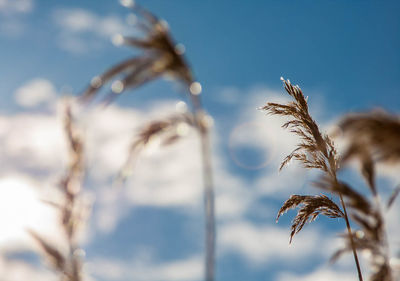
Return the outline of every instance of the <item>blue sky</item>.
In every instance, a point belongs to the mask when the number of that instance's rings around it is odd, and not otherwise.
[[[312,113],[326,130],[343,113],[381,107],[398,114],[400,104],[397,81],[400,76],[400,2],[392,1],[137,1],[168,22],[175,39],[185,45],[187,58],[203,88],[204,106],[214,119],[213,144],[218,216],[217,280],[357,280],[350,257],[333,266],[328,265],[329,256],[338,244],[329,242],[344,226],[342,222],[331,224],[326,218],[321,218],[288,246],[291,212],[275,225],[275,215],[283,201],[292,193],[319,192],[309,188],[309,182],[316,176],[293,165],[278,175],[277,170],[280,162],[296,143],[296,139],[279,129],[282,120],[265,116],[255,109],[268,101],[284,101],[281,75],[299,85],[308,96]],[[36,193],[27,195],[24,202],[36,210],[28,222],[21,219],[0,236],[0,247],[10,259],[0,258],[0,271],[2,263],[43,280],[51,280],[51,274],[35,261],[29,267],[15,258],[33,247],[20,228],[53,221],[56,216],[29,196],[47,196],[65,162],[65,153],[60,152],[65,146],[56,116],[62,97],[68,94],[78,95],[93,77],[117,62],[139,53],[128,48],[114,46],[110,39],[114,34],[135,35],[135,28],[124,21],[130,12],[116,1],[92,1],[0,0],[0,126],[1,162],[9,164],[0,173],[1,192],[18,201],[17,191],[22,192],[32,185]],[[193,132],[182,142],[166,149],[154,148],[142,157],[125,189],[112,189],[109,184],[123,162],[132,133],[146,121],[173,112],[176,102],[184,97],[178,86],[168,81],[158,81],[132,92],[128,91],[106,110],[92,109],[81,117],[89,145],[89,170],[85,196],[94,204],[88,230],[83,231],[82,244],[86,251],[87,271],[97,280],[202,280],[203,235],[202,196],[199,171],[196,136]],[[397,178],[388,171],[387,180],[382,180],[386,191]],[[23,203],[18,211],[4,201],[8,212],[24,212]],[[41,230],[50,233],[55,231],[49,222]],[[15,186],[15,193],[5,190],[6,185]],[[327,251],[319,251],[326,244]]]

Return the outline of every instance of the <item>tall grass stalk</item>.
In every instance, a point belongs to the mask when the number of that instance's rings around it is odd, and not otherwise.
[[[283,80],[285,91],[295,100],[287,104],[269,103],[260,108],[270,114],[284,116],[291,118],[281,127],[289,129],[302,140],[294,151],[284,159],[280,167],[280,170],[293,159],[298,160],[305,168],[321,170],[334,183],[338,183],[337,174],[339,166],[337,153],[333,143],[329,136],[322,134],[318,126],[309,113],[307,100],[298,86],[293,86],[289,80]],[[357,270],[359,280],[363,281],[360,265],[353,237],[346,206],[341,193],[338,193],[343,211],[340,215],[337,215],[337,208],[331,208],[336,205],[333,201],[322,200],[321,197],[314,197],[312,200],[300,197],[290,198],[282,207],[278,213],[278,217],[289,209],[297,206],[303,204],[302,208],[293,222],[290,242],[293,236],[301,230],[307,220],[313,221],[320,213],[333,217],[340,217],[344,218]],[[333,216],[326,211],[335,212]]]
[[[176,44],[169,32],[168,24],[138,5],[128,5],[142,19],[137,26],[146,34],[146,38],[126,37],[118,35],[114,41],[142,50],[143,55],[128,59],[116,65],[100,75],[93,78],[90,85],[83,94],[82,100],[86,102],[91,100],[105,83],[112,81],[111,91],[106,98],[104,102],[109,103],[125,90],[139,87],[162,76],[169,76],[185,85],[192,108],[192,113],[194,121],[194,126],[198,132],[201,144],[202,168],[204,191],[205,235],[206,252],[205,257],[205,281],[213,281],[215,273],[215,225],[214,188],[212,170],[209,134],[209,130],[211,123],[211,117],[206,114],[201,103],[200,95],[202,90],[200,83],[196,82],[192,72],[185,58],[180,44]],[[128,159],[132,158],[132,154],[137,154],[137,144],[145,145],[151,136],[162,134],[174,127],[174,122],[167,124],[162,121],[151,122],[145,127],[144,134],[139,135],[139,140],[134,140]],[[123,77],[113,80],[119,76]]]

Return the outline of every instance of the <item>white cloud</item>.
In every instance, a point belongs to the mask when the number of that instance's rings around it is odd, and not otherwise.
[[[315,174],[311,171],[306,171],[296,163],[291,164],[293,165],[286,166],[283,170],[279,172],[278,169],[271,171],[266,172],[265,174],[256,179],[254,184],[260,196],[267,196],[270,198],[274,198],[278,199],[287,198],[290,194],[295,194],[311,192],[319,192],[318,190],[312,189],[312,180],[317,178],[311,176]]]
[[[5,36],[10,38],[14,38],[20,36],[25,30],[28,27],[24,20],[24,16],[33,11],[34,4],[34,0],[0,0],[0,36]]]
[[[56,209],[40,201],[45,198],[44,193],[43,183],[36,182],[26,177],[15,175],[2,178],[0,178],[0,207],[1,205],[0,220],[2,223],[0,229],[0,249],[3,251],[10,251],[18,249],[33,249],[32,239],[26,230],[30,229],[45,237],[56,245],[62,245],[62,234],[58,228],[59,218]]]
[[[113,35],[128,32],[128,27],[118,16],[110,15],[103,17],[99,16],[87,10],[75,8],[77,9],[62,9],[56,10],[53,14],[53,20],[60,28],[60,32],[58,40],[61,48],[74,53],[84,53],[91,49],[96,49],[101,47],[104,43],[104,39],[109,40]]]
[[[233,183],[232,185],[228,185],[223,190],[219,190],[216,196],[216,217],[220,220],[228,218],[237,218],[246,212],[251,202],[251,199],[248,193],[241,188],[237,187],[237,183]],[[220,187],[219,182],[217,180],[217,186]]]
[[[13,14],[14,13],[28,13],[32,11],[34,5],[33,0],[0,0],[0,12]]]
[[[214,97],[217,101],[222,103],[229,104],[234,104],[240,101],[241,101],[241,97],[240,92],[237,88],[233,87],[226,87],[222,89],[221,89],[218,95]]]
[[[91,275],[96,276],[110,280],[119,280],[134,279],[140,281],[184,281],[201,280],[203,276],[203,260],[199,257],[196,256],[185,259],[161,263],[157,263],[148,259],[144,260],[140,260],[136,259],[132,261],[125,261],[99,258],[95,259],[87,265],[89,271]]]
[[[299,263],[313,257],[318,256],[322,254],[318,245],[321,245],[321,239],[317,231],[304,230],[294,238],[293,244],[289,244],[289,230],[274,226],[258,226],[245,221],[229,223],[220,226],[218,233],[218,243],[222,249],[222,253],[229,253],[233,252],[241,255],[247,259],[251,264],[258,265],[269,263],[278,260],[283,260],[287,263],[294,262]]]
[[[35,113],[24,113],[11,116],[0,116],[0,140],[3,150],[1,161],[9,164],[1,170],[2,174],[6,171],[15,169],[20,170],[27,169],[44,172],[48,175],[54,172],[60,171],[66,158],[66,145],[63,131],[61,126],[61,122],[55,115]]]
[[[87,151],[89,180],[96,188],[97,207],[93,215],[95,227],[92,231],[112,232],[132,206],[150,206],[158,208],[181,208],[185,211],[193,207],[198,211],[202,204],[202,194],[199,146],[197,135],[193,133],[173,146],[162,148],[156,146],[143,151],[133,169],[133,173],[125,188],[120,189],[111,187],[111,181],[125,161],[132,137],[136,131],[145,121],[168,115],[174,107],[174,102],[162,102],[140,110],[134,109],[127,109],[112,105],[105,109],[98,109],[80,113],[79,117],[85,130],[85,136]],[[260,196],[272,196],[279,191],[279,196],[287,198],[290,188],[300,188],[306,180],[303,170],[293,165],[280,174],[276,171],[282,158],[292,150],[296,141],[280,128],[281,120],[266,117],[255,109],[260,102],[255,100],[240,117],[239,124],[248,123],[263,126],[250,137],[251,130],[247,131],[248,138],[239,138],[236,144],[260,147],[274,152],[265,173],[250,182],[229,171],[223,153],[217,148],[223,140],[216,134],[214,150],[214,165],[216,188],[217,215],[221,226],[218,230],[219,247],[222,256],[231,253],[240,255],[251,263],[257,265],[264,265],[277,259],[283,259],[292,263],[310,262],[311,257],[330,254],[321,254],[319,247],[323,240],[318,232],[305,229],[296,237],[292,245],[288,245],[289,237],[289,229],[269,226],[256,226],[245,220],[243,215],[255,208]],[[61,121],[56,116],[53,109],[46,113],[22,113],[0,116],[0,162],[8,165],[0,171],[1,178],[9,187],[10,181],[23,190],[38,185],[33,179],[39,179],[48,186],[56,181],[66,163],[66,148]],[[127,276],[134,276],[140,280],[179,280],[200,279],[202,274],[201,260],[196,258],[164,264],[155,264],[151,262],[144,264],[136,264],[100,259],[94,261],[89,267],[93,271],[97,268],[99,276],[106,275],[112,280],[120,280]],[[21,221],[16,221],[2,241],[9,241],[11,236],[20,233],[25,223],[20,216]],[[25,199],[21,203],[33,209],[32,216],[43,211],[36,202]],[[13,202],[17,194],[5,192],[7,202]],[[21,205],[3,204],[9,208],[16,208],[16,212],[22,213]],[[258,98],[262,95],[264,101],[266,93],[273,96],[270,92],[260,92]],[[19,175],[23,172],[29,173],[26,180]],[[42,227],[42,223],[35,223],[35,226]],[[31,196],[29,192],[23,193],[27,196]],[[49,219],[48,223],[57,225]],[[53,232],[44,227],[45,231]]]
[[[34,281],[52,281],[57,279],[56,275],[48,270],[44,269],[43,267],[37,268],[33,266],[23,262],[19,261],[6,260],[0,256],[0,269],[1,275],[0,280],[5,281],[27,281],[25,280]]]
[[[127,27],[120,19],[119,17],[111,15],[104,17],[99,16],[89,11],[82,9],[62,9],[54,12],[53,19],[60,27],[66,31],[73,33],[86,33],[84,32],[94,33],[100,36],[109,37],[117,33],[121,32],[126,31]]]
[[[160,207],[187,207],[200,206],[202,201],[200,158],[199,151],[192,148],[200,146],[194,132],[174,145],[167,147],[156,147],[145,149],[139,157],[138,161],[133,169],[133,175],[124,188],[113,188],[110,181],[116,176],[126,160],[128,150],[135,131],[144,124],[145,120],[150,120],[164,116],[174,112],[175,102],[161,102],[153,105],[150,109],[139,110],[125,109],[112,105],[103,110],[83,111],[79,117],[82,126],[85,130],[85,138],[87,150],[87,163],[90,182],[95,183],[99,207],[94,216],[100,230],[111,231],[119,220],[132,205],[142,205]],[[26,173],[27,177],[43,181],[54,186],[62,173],[67,162],[67,146],[61,120],[55,112],[57,105],[55,100],[49,99],[50,109],[47,113],[22,113],[0,117],[0,143],[3,150],[0,156],[0,161],[7,164],[0,173],[4,178],[8,175]],[[49,83],[44,83],[35,81],[17,91],[17,96],[23,99],[40,90],[52,92],[53,86]]]
[[[352,281],[356,280],[357,276],[355,270],[354,272],[344,271],[346,272],[340,271],[336,271],[329,269],[325,268],[321,268],[311,273],[304,274],[294,273],[280,273],[275,280],[278,281],[288,281],[286,280],[295,281],[335,281],[339,280],[344,281]]]
[[[177,143],[167,147],[151,146],[145,149],[139,156],[132,169],[132,173],[125,185],[121,188],[112,187],[110,180],[116,176],[125,162],[130,145],[137,129],[150,120],[156,119],[173,112],[174,102],[167,103],[155,104],[151,108],[141,111],[110,106],[104,110],[95,110],[83,117],[87,128],[86,132],[90,175],[98,184],[98,193],[97,197],[98,203],[102,206],[95,215],[95,219],[100,229],[107,232],[112,231],[121,217],[125,216],[130,206],[177,207],[193,207],[200,206],[202,201],[202,194],[200,160],[199,150],[192,148],[200,146],[194,132]]]
[[[217,219],[221,221],[241,218],[249,209],[249,208],[256,198],[254,196],[254,188],[248,185],[246,181],[238,175],[232,173],[227,170],[225,157],[218,148],[221,140],[217,134],[218,128],[214,130],[215,133],[211,135],[214,141],[214,148],[213,150],[214,156],[212,160],[214,175],[216,214]]]
[[[129,31],[127,29],[127,25],[122,22],[119,17],[115,16],[107,16],[98,22],[99,26],[97,30],[98,30],[99,35],[105,36],[105,37],[109,38],[114,35],[120,33]]]
[[[54,15],[54,19],[61,27],[66,29],[72,32],[83,32],[96,30],[97,17],[92,13],[88,11],[81,9],[73,9],[69,10],[60,10],[56,11]]]
[[[231,131],[229,139],[229,147],[232,160],[238,165],[245,169],[259,169],[263,168],[264,173],[252,180],[252,185],[255,190],[256,196],[285,197],[292,193],[299,192],[304,186],[308,178],[312,173],[305,171],[297,162],[289,163],[280,173],[278,169],[284,158],[294,149],[299,141],[297,136],[281,127],[286,119],[279,116],[266,115],[265,113],[256,109],[262,106],[267,102],[271,102],[284,103],[288,101],[287,97],[267,88],[256,88],[246,93],[246,102],[244,108],[239,114],[238,123],[236,127]],[[236,150],[241,147],[256,148],[259,155],[261,155],[259,162],[251,162],[247,159],[235,157]]]
[[[142,151],[132,169],[132,174],[127,183],[126,193],[127,199],[136,204],[160,206],[182,206],[196,204],[199,197],[201,177],[199,164],[200,156],[198,151],[191,148],[199,146],[194,132],[171,146],[161,147],[154,143]],[[174,112],[174,102],[153,104],[151,109],[141,111],[110,106],[104,110],[96,110],[83,117],[87,128],[88,149],[92,175],[96,180],[101,182],[116,176],[126,160],[129,147],[138,128],[153,118],[157,119]]]
[[[45,79],[41,78],[37,78],[30,81],[23,85],[19,88],[14,93],[17,104],[24,107],[28,107],[28,108],[37,106],[43,104],[47,103],[48,104],[54,102],[56,96],[56,92],[55,88],[51,82]]]

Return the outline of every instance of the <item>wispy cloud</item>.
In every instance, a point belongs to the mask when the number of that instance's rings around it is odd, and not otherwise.
[[[280,273],[275,280],[278,281],[288,281],[286,280],[295,281],[335,281],[339,280],[344,281],[354,281],[356,277],[356,273],[347,271],[348,272],[339,271],[326,268],[322,268],[308,274],[290,273]]]
[[[52,281],[57,279],[57,276],[53,273],[43,268],[39,268],[20,261],[9,260],[5,259],[0,256],[0,264],[1,280],[14,281],[24,281],[28,280],[33,281]]]
[[[10,251],[30,249],[36,249],[33,241],[26,230],[30,229],[42,234],[47,239],[58,244],[62,244],[61,233],[57,227],[59,219],[56,210],[52,207],[41,202],[41,197],[45,194],[43,184],[28,177],[15,174],[0,178],[0,204],[2,207],[2,212],[0,212],[0,219],[2,222],[0,229],[0,250],[4,251]]]
[[[243,107],[238,114],[238,119],[236,125],[231,131],[229,135],[229,145],[230,157],[235,164],[244,169],[260,169],[264,172],[251,180],[254,196],[266,196],[276,198],[284,198],[294,192],[302,190],[303,186],[307,179],[307,173],[297,163],[293,163],[280,172],[278,170],[280,164],[286,156],[294,149],[298,139],[292,134],[280,127],[285,121],[275,116],[267,116],[262,112],[256,109],[268,102],[283,102],[288,100],[283,94],[265,87],[258,87],[241,93],[240,96],[246,96]],[[241,149],[250,149],[256,152],[259,160],[251,162],[246,157],[242,157],[237,153]],[[229,87],[229,92],[237,93],[239,91]]]
[[[33,0],[0,0],[0,12],[3,13],[11,14],[20,13],[28,13],[32,11],[34,6],[34,4]]]
[[[0,0],[0,30],[1,34],[0,35],[4,35],[11,38],[20,36],[25,30],[27,26],[24,21],[24,16],[32,12],[34,8],[34,0]]]
[[[306,230],[304,234],[298,237],[296,242],[289,245],[288,232],[286,229],[275,226],[260,226],[244,221],[237,221],[239,222],[228,223],[220,226],[219,231],[218,241],[221,246],[222,253],[235,253],[245,258],[250,264],[257,265],[264,265],[279,260],[283,260],[287,263],[294,262],[298,263],[305,260],[305,258],[309,259],[321,254],[319,247],[321,240],[317,231]]]
[[[133,175],[124,188],[111,188],[112,182],[125,162],[129,147],[136,130],[148,120],[165,116],[174,111],[176,102],[155,103],[151,108],[141,110],[125,109],[115,106],[110,106],[106,109],[98,109],[83,112],[80,117],[81,125],[86,128],[87,153],[89,174],[88,185],[96,185],[96,191],[99,207],[94,215],[99,230],[112,231],[116,224],[131,206],[177,207],[200,206],[202,201],[201,177],[199,163],[199,152],[192,148],[198,145],[194,132],[177,144],[161,149],[155,144],[144,150],[133,169]],[[58,177],[62,174],[67,158],[67,147],[61,122],[56,113],[59,102],[54,97],[54,86],[45,79],[37,79],[26,84],[16,92],[17,101],[22,105],[36,107],[45,102],[53,109],[43,113],[36,111],[0,116],[0,143],[4,151],[0,155],[0,163],[7,163],[0,173],[4,179],[14,174],[13,179],[19,181],[22,173],[29,179],[38,180],[55,187]],[[12,194],[5,187],[3,199]],[[11,204],[8,211],[13,213],[13,205]]]
[[[123,261],[122,260],[99,258],[94,260],[88,264],[88,269],[91,275],[100,277],[109,280],[128,280],[132,279],[140,281],[190,281],[201,280],[203,276],[203,265],[201,257],[194,256],[185,259],[161,263],[154,262],[151,259]]]
[[[59,121],[55,115],[36,113],[23,113],[10,116],[0,116],[0,142],[4,150],[1,156],[2,163],[7,163],[6,167],[2,168],[2,173],[13,172],[17,171],[31,173],[35,172],[39,174],[49,175],[60,170],[66,158],[66,145],[63,136],[63,132]]]
[[[58,39],[59,46],[64,49],[73,53],[84,53],[91,49],[96,49],[102,47],[105,42],[109,41],[114,34],[125,33],[128,31],[128,26],[121,20],[119,16],[112,15],[102,16],[97,15],[90,11],[76,8],[77,9],[59,9],[54,11],[52,17],[53,21],[60,29],[60,33]]]
[[[51,82],[45,79],[41,78],[36,78],[26,83],[16,90],[14,94],[17,104],[23,107],[28,107],[26,108],[35,107],[44,104],[51,105],[54,101],[56,97],[57,93],[55,88]]]

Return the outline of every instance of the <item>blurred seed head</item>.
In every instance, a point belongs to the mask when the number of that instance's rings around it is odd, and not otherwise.
[[[202,90],[202,87],[200,83],[198,82],[195,82],[191,83],[191,84],[189,89],[191,93],[191,94],[196,95],[197,95],[201,94]]]

